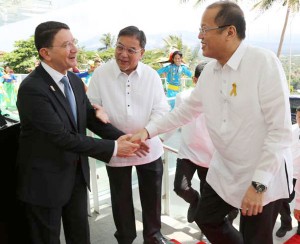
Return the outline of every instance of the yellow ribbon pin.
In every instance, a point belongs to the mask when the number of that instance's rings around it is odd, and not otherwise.
[[[237,87],[236,83],[232,83],[232,89],[230,93],[230,96],[236,96],[237,94],[237,89],[236,91]]]

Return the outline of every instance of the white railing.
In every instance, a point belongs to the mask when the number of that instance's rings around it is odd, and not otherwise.
[[[162,191],[162,214],[170,215],[170,197],[169,176],[169,154],[172,153],[178,154],[178,150],[177,150],[166,145],[164,145],[164,153],[163,158],[164,170],[163,174]],[[97,182],[97,176],[96,167],[97,169],[96,159],[90,157],[89,160],[90,170],[90,174],[91,192],[93,201],[91,205],[90,203],[90,199],[88,199],[89,213],[90,214],[92,208],[95,213],[100,213],[100,209],[99,192]],[[93,137],[93,134],[89,129],[87,135]]]
[[[100,213],[100,207],[98,193],[97,177],[96,168],[96,159],[89,157],[90,175],[90,180],[91,188],[93,199],[93,206],[94,212]],[[90,201],[88,197],[88,209],[90,215],[91,210]],[[87,130],[87,135],[93,137],[94,135],[91,131]]]
[[[96,168],[96,159],[90,157],[89,159],[90,171],[90,178],[91,188],[93,199],[93,206],[94,212],[99,213],[100,211],[100,207],[98,193],[97,177]],[[91,210],[90,201],[88,198],[89,210],[89,214]]]
[[[170,199],[169,174],[169,153],[174,153],[178,154],[178,150],[175,149],[166,145],[164,145],[164,154],[163,158],[164,170],[163,175],[162,194],[162,214],[170,215]]]

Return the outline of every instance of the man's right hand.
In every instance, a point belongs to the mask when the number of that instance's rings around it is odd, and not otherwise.
[[[130,140],[130,141],[138,143],[143,143],[148,139],[149,135],[147,130],[145,129],[143,129],[134,134],[133,135]]]
[[[127,157],[136,156],[135,152],[140,148],[140,145],[136,143],[130,141],[132,135],[128,134],[126,135],[120,136],[117,140],[118,145],[117,156],[122,157]]]

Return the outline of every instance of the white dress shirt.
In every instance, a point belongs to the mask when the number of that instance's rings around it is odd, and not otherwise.
[[[121,72],[115,60],[112,60],[107,63],[102,65],[95,70],[91,79],[88,89],[87,94],[91,102],[103,106],[112,124],[125,133],[134,133],[145,127],[150,121],[163,115],[170,109],[165,95],[160,77],[154,69],[140,62],[135,70],[129,76],[125,73]],[[157,136],[146,142],[150,148],[150,152],[141,158],[136,156],[127,158],[113,157],[108,165],[110,166],[119,167],[131,165],[139,165],[149,163],[159,158],[163,153],[163,147],[161,141]]]
[[[44,62],[41,62],[41,64],[43,67],[55,82],[58,86],[64,95],[65,95],[64,92],[64,84],[61,82],[60,82],[64,75],[57,71],[48,65]],[[65,75],[66,76],[67,76],[67,72]],[[72,87],[71,90],[73,93]],[[50,88],[53,89],[55,88]]]
[[[181,137],[180,146],[178,152],[178,158],[183,159],[188,159],[195,164],[202,167],[208,168],[214,151],[215,150],[208,132],[205,122],[204,114],[200,114],[199,116],[181,128]],[[177,107],[181,104],[191,95],[192,89],[189,89],[184,91],[177,94],[176,98],[175,107]]]
[[[297,179],[295,187],[295,193],[296,191],[295,200],[296,198],[295,205],[295,209],[300,210],[300,180],[297,178],[299,178],[300,166],[300,129],[298,123],[294,124],[292,129],[293,131],[293,143],[292,148],[293,160],[294,172],[294,176],[293,178]]]
[[[146,127],[150,136],[170,130],[190,121],[192,117],[196,117],[202,112],[204,113],[208,130],[216,150],[211,161],[207,177],[207,181],[222,199],[234,207],[241,208],[242,200],[252,181],[260,182],[268,187],[263,200],[263,206],[275,200],[289,197],[288,189],[292,189],[292,160],[290,147],[292,138],[290,117],[289,94],[285,74],[281,64],[275,54],[270,51],[241,43],[235,52],[223,67],[215,59],[206,65],[189,99],[178,108],[165,115],[163,119],[155,121]],[[236,95],[231,91],[236,84]]]

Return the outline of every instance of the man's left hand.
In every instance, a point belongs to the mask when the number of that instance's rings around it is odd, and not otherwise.
[[[242,215],[246,216],[258,215],[256,214],[262,213],[263,209],[263,201],[264,193],[257,193],[253,186],[251,184],[248,189],[243,198],[242,203],[242,207],[241,205],[242,211]]]
[[[96,116],[99,120],[106,124],[109,123],[110,123],[110,122],[109,118],[107,114],[102,106],[96,104],[92,104],[92,106],[93,106],[95,110]]]

